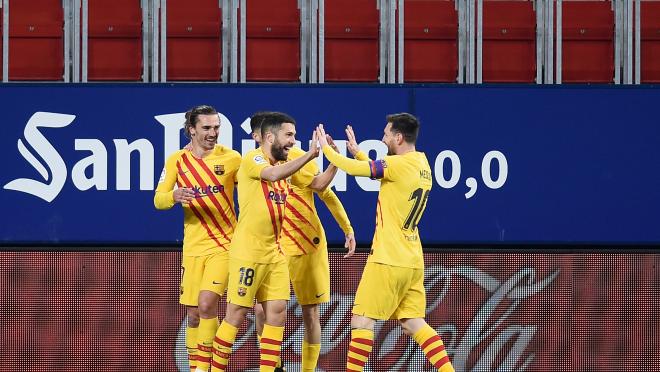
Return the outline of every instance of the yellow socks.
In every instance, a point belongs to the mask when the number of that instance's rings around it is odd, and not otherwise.
[[[347,371],[355,371],[362,372],[373,346],[373,338],[374,336],[373,331],[365,329],[353,329],[351,332],[351,338],[347,358]]]
[[[220,325],[216,333],[216,335],[213,341],[213,354],[211,364],[211,372],[222,372],[226,371],[230,354],[231,354],[233,344],[237,335],[238,329],[224,320]]]
[[[280,358],[281,345],[284,333],[284,327],[278,327],[265,324],[264,327],[260,342],[260,371],[273,371],[277,365]]]
[[[314,371],[316,367],[320,352],[321,346],[320,344],[310,344],[303,340],[302,347],[302,371],[305,372]]]
[[[413,339],[419,344],[430,363],[441,372],[454,372],[454,368],[451,364],[443,343],[436,331],[428,325],[425,325],[413,335]]]
[[[197,357],[198,352],[197,345],[198,328],[187,327],[186,330],[186,340],[185,340],[190,370],[193,371],[196,369]]]
[[[213,342],[218,326],[218,322],[217,318],[206,319],[201,317],[198,329],[198,336],[197,341],[198,345],[197,358],[197,370],[208,371],[212,358]]]

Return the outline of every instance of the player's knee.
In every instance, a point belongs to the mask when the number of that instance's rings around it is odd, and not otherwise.
[[[320,321],[319,318],[319,307],[316,305],[303,305],[302,308],[302,312],[303,320],[306,326],[314,324]]]
[[[351,328],[356,329],[364,329],[373,330],[373,329],[375,322],[374,320],[366,317],[357,315],[353,315],[351,319]]]
[[[242,324],[246,316],[249,309],[244,307],[232,304],[228,304],[227,307],[226,314],[224,320],[230,324],[238,327]]]
[[[412,337],[415,333],[425,325],[426,325],[424,319],[418,318],[414,318],[410,319],[400,319],[400,323],[404,334]]]
[[[198,327],[200,318],[198,308],[189,306],[188,308],[187,306],[187,326],[193,328],[194,328]]]
[[[212,299],[207,299],[201,300],[200,298],[199,305],[199,313],[202,317],[207,318],[214,317],[212,316],[217,316],[218,310],[218,302]]]

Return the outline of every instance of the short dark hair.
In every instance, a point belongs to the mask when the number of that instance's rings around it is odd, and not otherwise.
[[[186,120],[184,124],[184,133],[187,138],[191,138],[190,132],[190,128],[195,126],[198,121],[199,115],[216,115],[218,114],[217,110],[213,107],[209,105],[199,105],[192,108],[186,112],[185,116]]]
[[[261,127],[263,122],[265,118],[272,114],[273,114],[273,112],[267,111],[258,111],[253,114],[250,118],[250,124],[251,130],[253,133],[258,131],[259,132],[261,131]]]
[[[269,131],[276,135],[280,128],[283,123],[289,123],[296,124],[295,120],[287,114],[279,112],[270,112],[269,114],[264,116],[261,125],[261,136],[265,137],[267,132]]]
[[[420,124],[416,117],[408,113],[398,113],[396,114],[391,114],[387,116],[387,122],[392,123],[391,130],[392,132],[399,133],[404,137],[405,142],[412,144],[415,144],[416,140],[418,136]]]

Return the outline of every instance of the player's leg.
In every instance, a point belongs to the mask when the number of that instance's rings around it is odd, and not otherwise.
[[[289,273],[286,261],[268,264],[268,273],[264,278],[258,291],[256,297],[258,302],[262,304],[266,317],[260,345],[260,371],[274,371],[277,366],[281,351],[281,346],[284,334],[284,328],[287,312],[287,302],[290,297]]]
[[[185,342],[188,355],[189,366],[191,371],[195,371],[198,364],[198,348],[197,343],[200,319],[199,316],[198,308],[194,306],[186,306],[187,323],[186,326],[186,337]]]
[[[213,371],[226,371],[233,344],[237,335],[238,329],[243,322],[249,310],[253,305],[255,296],[266,270],[263,270],[264,265],[257,264],[252,262],[230,258],[228,267],[229,267],[227,294],[227,306],[225,316],[216,333],[213,344],[213,357],[211,366]]]
[[[198,306],[199,311],[198,344],[197,372],[204,372],[208,371],[212,359],[213,341],[218,328],[218,307],[220,299],[227,285],[228,273],[228,253],[224,252],[207,256],[204,267],[204,272],[200,288]]]
[[[303,322],[305,329],[302,347],[302,372],[314,371],[317,365],[321,347],[321,331],[319,307],[318,303],[309,305],[301,305],[302,309]]]
[[[397,308],[401,298],[401,288],[408,288],[401,282],[407,280],[401,273],[408,273],[402,268],[368,261],[363,272],[361,280],[356,293],[354,305],[352,310],[353,314],[351,322],[352,332],[347,361],[347,371],[362,371],[373,346],[373,332],[374,320],[386,320],[391,318]]]
[[[186,306],[186,312],[187,318],[185,343],[188,355],[190,370],[193,371],[196,369],[198,354],[198,349],[197,344],[199,320],[198,303],[199,290],[203,272],[202,267],[199,263],[198,257],[190,256],[183,256],[181,263],[180,303]]]
[[[441,372],[453,372],[454,370],[448,356],[443,343],[440,337],[434,329],[428,325],[424,319],[426,302],[424,283],[424,269],[408,269],[410,272],[410,284],[406,294],[403,297],[394,315],[400,322],[404,333],[410,336],[419,344],[430,363]]]
[[[330,298],[330,276],[327,249],[320,249],[315,252],[306,255],[292,256],[288,257],[290,278],[295,293],[302,310],[303,321],[305,329],[302,347],[302,371],[314,371],[317,365],[321,347],[321,332],[319,304],[328,302]]]

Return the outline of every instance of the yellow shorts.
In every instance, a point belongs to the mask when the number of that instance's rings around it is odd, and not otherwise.
[[[328,255],[327,249],[320,249],[310,254],[291,256],[287,256],[289,273],[292,286],[299,304],[304,305],[317,304],[329,302],[330,298],[330,277]]]
[[[367,262],[360,281],[352,310],[353,314],[381,320],[395,319],[424,318],[425,314],[426,300],[424,282],[424,270],[393,266],[371,262]]]
[[[290,296],[290,289],[288,268],[285,259],[279,262],[264,264],[235,258],[231,258],[229,262],[229,269],[228,292],[227,302],[246,307],[253,307],[255,298],[258,303],[274,300],[289,300]]]
[[[228,261],[229,257],[228,252],[221,252],[203,256],[182,256],[181,269],[180,303],[187,306],[198,306],[199,291],[204,290],[211,291],[221,296],[224,292],[227,286],[228,270]]]

